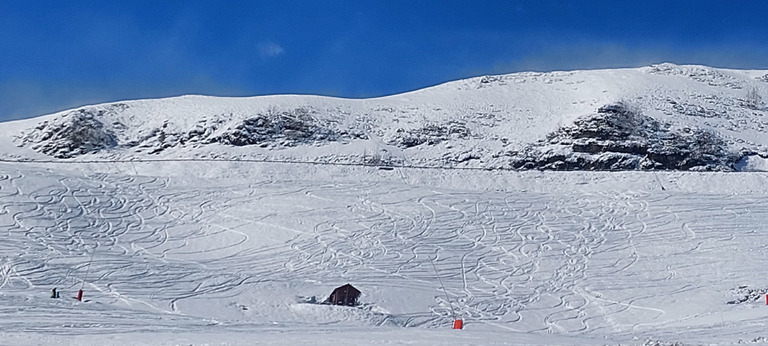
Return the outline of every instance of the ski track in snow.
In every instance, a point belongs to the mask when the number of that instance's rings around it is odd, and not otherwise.
[[[463,192],[381,183],[321,183],[310,181],[244,183],[234,186],[188,186],[169,179],[111,174],[59,175],[31,170],[0,173],[0,227],[5,239],[0,249],[7,257],[0,259],[0,310],[6,317],[0,323],[2,330],[73,334],[86,327],[106,333],[131,327],[137,330],[168,331],[217,325],[241,328],[240,322],[225,322],[192,309],[198,298],[215,298],[228,305],[264,284],[322,283],[322,289],[349,281],[359,287],[378,286],[383,294],[395,296],[400,292],[420,292],[432,298],[409,311],[341,310],[326,323],[340,323],[352,315],[376,326],[435,327],[447,325],[455,317],[518,331],[574,335],[633,334],[696,318],[672,313],[649,298],[664,296],[671,302],[683,300],[687,292],[706,289],[725,277],[748,277],[736,268],[724,275],[706,275],[721,249],[750,243],[755,226],[768,216],[768,207],[756,197],[625,191],[621,193],[545,193]],[[83,286],[88,304],[69,299]],[[58,287],[66,299],[46,299],[52,287]],[[430,260],[441,276],[450,302],[437,283]],[[266,231],[276,234],[275,240],[260,244]],[[32,325],[19,322],[20,315],[39,322]]]

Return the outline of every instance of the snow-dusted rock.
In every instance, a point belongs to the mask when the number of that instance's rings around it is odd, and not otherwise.
[[[104,109],[80,109],[65,113],[59,117],[55,118],[50,121],[44,121],[34,128],[27,131],[21,135],[21,145],[29,145],[32,149],[56,158],[69,158],[84,154],[97,152],[104,149],[113,148],[118,144],[114,131],[119,128],[121,124],[106,125],[100,120],[105,112],[114,111],[122,107],[118,105]]]
[[[582,170],[685,170],[724,171],[733,170],[737,156],[730,152],[725,142],[713,132],[698,128],[672,129],[671,125],[662,123],[650,117],[636,113],[629,106],[622,103],[603,106],[596,113],[577,119],[573,125],[566,126],[549,135],[546,140],[532,145],[522,153],[512,153],[513,167],[527,169]]]
[[[312,96],[287,95],[235,98],[189,96],[152,100],[141,100],[90,106],[41,117],[21,132],[8,134],[16,138],[15,144],[55,158],[141,157],[148,154],[172,158],[243,158],[369,165],[371,152],[396,153],[387,160],[407,165],[493,169],[595,170],[690,170],[727,171],[751,166],[736,164],[748,153],[766,152],[768,145],[768,112],[759,101],[768,90],[764,82],[767,71],[745,71],[662,64],[633,69],[535,73],[531,72],[471,78],[394,96],[357,100]]]

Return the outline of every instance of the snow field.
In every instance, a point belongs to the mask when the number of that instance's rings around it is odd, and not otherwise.
[[[178,163],[186,174],[158,176],[126,173],[106,165],[100,174],[85,164],[82,171],[73,167],[3,164],[0,169],[0,230],[6,240],[0,244],[0,310],[8,317],[0,320],[0,329],[13,332],[21,344],[32,335],[95,336],[138,334],[138,341],[153,335],[221,334],[228,343],[255,332],[278,333],[294,337],[347,329],[379,333],[390,330],[395,340],[418,330],[450,329],[454,313],[465,321],[465,332],[482,345],[501,342],[490,335],[540,336],[541,343],[642,342],[646,340],[731,343],[763,336],[764,301],[728,305],[738,287],[766,288],[760,274],[768,246],[764,223],[768,212],[763,174],[631,173],[609,175],[598,173],[510,173],[446,172],[439,183],[430,171],[316,167],[306,170],[287,165],[242,167],[238,177],[206,178],[199,163]],[[349,282],[363,292],[360,309],[308,304],[311,296],[323,301],[333,288]],[[444,295],[431,264],[435,264],[449,298]],[[58,287],[63,299],[49,299],[52,287]],[[71,299],[82,286],[86,303]],[[137,163],[137,172],[158,169]]]

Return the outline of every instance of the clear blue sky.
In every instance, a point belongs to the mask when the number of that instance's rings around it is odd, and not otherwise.
[[[639,66],[662,62],[738,68],[768,68],[768,0],[687,1],[661,0],[626,1],[620,0],[497,0],[493,1],[473,0],[327,0],[213,1],[179,0],[88,1],[0,0],[0,120],[29,117],[90,103],[189,94],[240,96],[289,93],[316,94],[359,98],[399,93],[466,77],[533,70],[541,71]]]

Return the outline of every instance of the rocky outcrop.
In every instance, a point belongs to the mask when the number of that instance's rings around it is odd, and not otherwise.
[[[44,121],[33,129],[21,135],[21,145],[30,145],[34,150],[56,158],[70,158],[89,153],[93,153],[117,146],[118,142],[112,128],[108,127],[98,119],[104,112],[113,111],[109,108],[96,111],[84,109],[80,109],[65,114],[53,121]],[[112,107],[120,107],[119,104]]]
[[[530,144],[519,151],[511,151],[498,156],[505,156],[511,169],[569,170],[680,170],[725,171],[734,169],[739,156],[730,152],[726,143],[715,133],[704,129],[687,127],[675,128],[644,115],[627,104],[618,103],[600,107],[596,113],[576,119],[573,124],[562,127],[538,142]],[[368,139],[366,134],[351,127],[342,130],[333,123],[320,117],[312,109],[304,108],[282,111],[272,111],[232,122],[232,115],[203,119],[187,131],[171,130],[167,123],[142,134],[139,138],[121,143],[116,134],[124,130],[118,122],[108,126],[101,121],[108,112],[119,112],[126,106],[112,105],[106,108],[90,107],[69,112],[51,121],[45,121],[21,137],[23,145],[29,145],[39,152],[58,158],[68,158],[118,147],[131,148],[139,152],[159,153],[169,148],[215,144],[231,146],[256,146],[274,148],[313,145],[343,140]],[[423,145],[434,146],[445,141],[460,141],[474,138],[466,123],[457,121],[444,124],[428,124],[423,127],[409,130],[397,129],[384,139],[387,144],[405,149]],[[485,154],[471,150],[457,155],[445,155],[434,158],[434,164],[442,166],[465,165],[475,160],[482,160]]]
[[[464,122],[453,121],[446,124],[428,124],[420,128],[408,130],[400,128],[396,130],[394,135],[387,139],[387,144],[394,145],[403,148],[409,148],[424,144],[431,145],[435,145],[447,140],[454,139],[467,139],[471,137],[471,132]]]
[[[237,121],[227,120],[234,118],[233,114],[214,116],[202,120],[189,130],[172,129],[167,122],[161,126],[142,131],[138,138],[128,139],[115,135],[123,129],[124,125],[117,123],[106,126],[100,119],[109,112],[118,112],[128,106],[112,105],[105,108],[97,107],[89,107],[69,112],[52,121],[45,121],[20,136],[21,146],[29,145],[36,151],[58,158],[69,158],[117,147],[155,154],[173,147],[198,146],[216,143],[233,146],[250,146],[290,147],[299,145],[324,143],[342,140],[363,139],[367,138],[364,132],[338,129],[330,122],[317,120],[311,109],[304,108],[282,111],[273,110]]]
[[[602,107],[594,114],[577,119],[573,125],[564,127],[551,134],[544,140],[527,147],[521,152],[510,153],[513,169],[568,170],[682,170],[715,171],[731,171],[739,157],[730,152],[726,142],[713,132],[698,128],[682,128],[672,129],[670,125],[662,123],[631,109],[628,105],[620,103]]]
[[[295,146],[300,144],[337,141],[341,139],[364,138],[365,134],[334,130],[330,125],[317,120],[313,116],[312,111],[306,108],[298,108],[291,111],[277,112],[271,112],[267,114],[261,114],[245,119],[240,123],[224,131],[223,133],[205,138],[204,142],[210,143],[214,142],[232,146],[261,145],[267,143],[278,143],[284,146]]]

